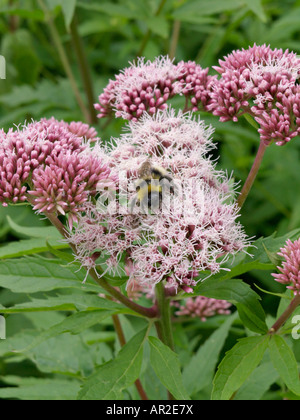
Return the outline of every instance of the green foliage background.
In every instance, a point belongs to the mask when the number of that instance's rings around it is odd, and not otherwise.
[[[71,22],[76,17],[76,27],[83,43],[87,63],[92,79],[94,101],[111,78],[139,55],[152,59],[159,55],[174,54],[177,60],[193,60],[205,67],[214,65],[232,50],[265,43],[274,48],[289,48],[300,55],[300,0],[273,1],[267,0],[121,0],[117,1],[75,0],[44,0],[54,17],[54,21],[80,91],[86,105],[87,101],[79,64],[72,41]],[[7,315],[7,340],[0,343],[0,398],[41,399],[75,399],[83,380],[94,372],[95,367],[110,360],[119,348],[110,318],[104,316],[100,327],[88,317],[81,332],[70,327],[61,330],[66,334],[50,336],[44,341],[24,354],[12,353],[13,349],[24,349],[39,336],[65,320],[74,311],[87,311],[94,307],[91,302],[81,303],[83,273],[77,271],[78,267],[63,276],[61,265],[56,271],[49,263],[49,258],[54,258],[46,244],[44,228],[48,226],[45,220],[40,220],[27,206],[0,208],[0,287],[0,308],[24,304],[33,298],[39,308],[39,299],[58,299],[49,312],[25,310],[20,313]],[[55,44],[44,12],[36,0],[0,0],[0,54],[6,58],[7,78],[0,81],[0,127],[6,129],[30,120],[53,116],[68,121],[84,120]],[[293,239],[299,237],[300,221],[300,139],[296,138],[284,147],[273,146],[268,149],[260,172],[242,213],[241,220],[249,236],[268,237],[276,231],[277,237],[291,237],[287,233],[293,231]],[[215,138],[220,156],[218,165],[233,175],[235,180],[243,183],[249,171],[260,140],[255,129],[242,119],[239,123],[220,123],[216,117],[204,113],[200,116],[215,127]],[[176,326],[175,339],[180,362],[192,374],[193,368],[186,362],[193,356],[199,362],[206,353],[196,353],[200,343],[206,343],[208,353],[213,347],[209,340],[224,324],[224,317],[217,317],[205,323],[198,321]],[[235,342],[247,334],[236,318],[218,338],[219,350],[214,356],[215,360],[200,387],[194,389],[187,373],[183,375],[185,386],[196,399],[207,398],[211,390],[211,379],[217,362]],[[270,325],[277,312],[280,298],[264,294],[254,287],[254,283],[271,292],[280,293],[284,289],[269,276],[275,266],[270,264],[264,270],[254,269],[239,276],[259,294]],[[254,393],[251,379],[237,395],[237,399],[254,395],[253,399],[281,399],[283,395],[294,398],[272,370],[268,369],[268,359],[261,369],[262,387]],[[152,399],[166,398],[165,389],[155,376],[155,363],[143,363],[142,379]],[[99,121],[90,116],[103,142],[122,132],[123,120]],[[145,325],[142,320],[124,314],[120,316],[127,340]],[[63,248],[52,229],[47,232],[48,241],[55,250]],[[18,273],[13,272],[14,258],[28,256]],[[89,298],[99,291],[92,283],[86,286],[85,292]],[[129,398],[137,398],[136,390],[132,387],[122,396]],[[300,363],[300,343],[293,342],[294,353]],[[26,269],[26,283],[19,280]],[[181,107],[181,100],[175,100],[174,107]],[[278,241],[274,253],[285,242]],[[113,310],[96,306],[98,311]],[[152,340],[148,354],[156,343]],[[53,279],[57,279],[58,285],[53,286]]]

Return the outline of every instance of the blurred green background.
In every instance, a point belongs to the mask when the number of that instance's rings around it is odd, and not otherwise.
[[[217,65],[218,61],[235,49],[246,48],[255,44],[270,44],[272,48],[286,48],[300,54],[300,0],[121,0],[117,1],[75,0],[0,0],[0,54],[6,58],[6,80],[0,80],[0,128],[7,129],[33,119],[38,121],[42,117],[89,122],[97,129],[103,142],[121,133],[124,120],[97,120],[93,104],[110,79],[139,55],[149,59],[168,54],[177,61],[184,60],[193,60],[205,67]],[[249,236],[270,236],[275,230],[279,236],[300,227],[300,174],[299,165],[300,140],[296,137],[291,143],[283,147],[272,145],[267,151],[259,175],[243,209],[241,220]],[[237,123],[220,123],[217,117],[201,112],[201,118],[215,127],[215,138],[220,156],[218,165],[242,185],[251,167],[259,142],[259,137],[255,129],[242,119]],[[0,240],[3,246],[22,238],[12,227],[7,215],[16,223],[23,226],[45,225],[28,207],[0,207]],[[245,276],[245,281],[259,283],[263,288],[273,291],[283,290],[266,271],[253,271]],[[34,322],[29,316],[21,318],[11,316],[10,331],[17,331]],[[3,306],[17,303],[18,295],[2,290],[0,294]],[[275,315],[277,303],[276,297],[264,296],[264,304],[270,314]],[[180,108],[181,100],[175,99],[173,106]],[[49,319],[42,314],[39,319],[41,323]],[[210,74],[216,74],[211,67]],[[28,370],[33,369],[29,363]]]

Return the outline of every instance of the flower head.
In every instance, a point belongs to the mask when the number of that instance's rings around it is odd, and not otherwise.
[[[227,315],[231,313],[229,309],[232,305],[228,301],[204,297],[205,296],[198,296],[194,298],[187,298],[184,302],[184,304],[179,304],[175,305],[180,309],[176,313],[177,316],[189,316],[193,318],[197,317],[201,319],[202,321],[206,321],[208,317],[211,317],[217,315]]]
[[[221,75],[220,79],[215,81],[208,109],[220,117],[221,122],[230,120],[237,121],[239,116],[248,113],[260,124],[259,132],[262,140],[266,143],[274,142],[278,145],[284,145],[300,133],[298,103],[299,105],[299,88],[296,82],[300,75],[300,59],[293,53],[279,49],[272,49],[267,45],[255,46],[246,49],[235,51],[224,59],[219,61],[219,67],[214,67]],[[297,109],[294,110],[294,103]]]
[[[294,242],[287,240],[286,245],[280,249],[279,256],[283,258],[281,266],[276,267],[281,273],[272,274],[276,281],[288,286],[286,287],[294,291],[295,296],[300,294],[300,238]]]
[[[111,80],[103,92],[99,97],[99,103],[95,105],[95,109],[99,112],[98,117],[102,118],[114,111],[116,116],[135,121],[139,119],[145,111],[152,115],[158,110],[162,110],[168,108],[166,102],[176,94],[180,93],[182,89],[182,83],[179,81],[184,73],[184,69],[182,65],[174,65],[172,61],[167,57],[158,57],[153,62],[149,61],[145,62],[144,58],[139,58],[137,64],[133,64],[117,75],[115,80]]]
[[[159,112],[153,116],[145,114],[138,122],[129,122],[128,131],[118,139],[114,139],[107,151],[110,161],[110,169],[119,175],[119,203],[108,206],[105,213],[97,213],[97,209],[90,208],[92,217],[86,211],[85,216],[79,218],[78,226],[69,240],[75,244],[80,254],[79,260],[84,265],[96,251],[110,258],[108,269],[116,268],[121,260],[125,261],[125,268],[129,276],[129,284],[138,283],[153,287],[159,282],[164,280],[168,288],[175,292],[181,289],[191,293],[202,270],[215,273],[221,269],[221,265],[230,255],[242,250],[249,244],[240,224],[236,222],[238,207],[231,203],[232,193],[228,178],[224,173],[215,169],[215,164],[207,156],[207,152],[214,147],[211,141],[212,130],[204,126],[202,121],[195,119],[189,114],[176,113],[172,110]],[[151,211],[143,211],[138,207],[130,210],[136,194],[134,185],[139,177],[139,170],[146,161],[161,168],[173,177],[174,192],[166,191],[163,197],[162,206]],[[121,197],[129,197],[123,206]]]
[[[34,204],[34,209],[40,212],[51,212],[68,215],[68,221],[70,226],[77,220],[76,216],[79,210],[80,205],[88,201],[89,197],[95,195],[97,191],[97,184],[109,178],[111,171],[106,163],[106,158],[103,150],[96,144],[92,150],[86,137],[91,136],[96,140],[94,130],[88,129],[88,126],[77,123],[69,124],[52,119],[48,120],[44,119],[38,122],[33,122],[15,131],[11,130],[6,133],[0,132],[0,202],[4,205],[27,201],[31,195],[30,201]]]
[[[210,102],[211,93],[216,80],[218,76],[212,76],[208,75],[209,68],[204,69],[198,64],[192,61],[184,62],[183,61],[178,64],[183,67],[184,73],[180,81],[183,87],[182,94],[191,100],[192,108],[193,111],[197,111],[202,109],[207,110]]]

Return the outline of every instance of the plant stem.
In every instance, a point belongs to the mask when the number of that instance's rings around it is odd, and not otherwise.
[[[171,60],[175,58],[179,37],[181,25],[181,22],[177,20],[174,21],[173,29],[170,46],[169,52],[169,56]]]
[[[170,300],[166,296],[165,290],[162,282],[159,282],[156,286],[155,290],[158,309],[160,316],[159,320],[155,324],[157,332],[159,339],[173,351],[174,351],[174,342],[172,328],[171,317],[170,304]],[[174,396],[168,391],[168,400],[175,400]]]
[[[158,314],[156,305],[149,308],[140,305],[134,302],[129,299],[106,281],[104,276],[98,277],[96,270],[89,270],[89,274],[93,279],[97,283],[110,295],[130,309],[143,316],[149,318],[156,318]],[[68,239],[68,233],[64,226],[60,221],[55,214],[46,212],[44,212],[45,215],[51,223],[61,234],[63,238]],[[75,255],[77,255],[77,250],[75,245],[68,243]],[[33,199],[29,196],[27,196],[28,202],[33,206]]]
[[[50,12],[44,2],[44,0],[38,0],[41,8],[44,11],[46,20],[49,26],[49,29],[54,43],[63,66],[66,74],[70,82],[74,95],[86,121],[89,122],[90,115],[88,110],[85,105],[78,88],[76,80],[74,76],[66,53],[63,45],[61,41],[59,33],[56,27]]]
[[[170,299],[166,298],[165,290],[162,282],[159,282],[156,286],[156,296],[158,309],[160,317],[158,321],[160,325],[159,331],[160,337],[164,344],[170,347],[170,349],[174,351],[174,343],[172,329],[171,320],[170,303]]]
[[[251,189],[259,169],[267,146],[263,141],[261,141],[255,158],[254,162],[250,171],[240,194],[238,198],[237,203],[240,208],[242,207]]]
[[[152,32],[149,28],[146,33],[142,42],[142,44],[139,51],[138,52],[137,56],[139,57],[142,56],[143,53],[149,40],[151,36]],[[160,4],[154,16],[157,17],[161,12],[166,2],[166,0],[161,0]]]
[[[300,295],[297,295],[291,302],[289,306],[288,307],[278,319],[269,331],[269,334],[275,334],[283,325],[289,318],[295,310],[300,304]]]
[[[78,31],[78,20],[76,15],[75,15],[71,24],[71,33],[72,41],[77,58],[78,63],[87,98],[89,111],[89,123],[93,124],[97,123],[96,111],[94,107],[94,97],[93,84],[89,65],[84,48],[83,43]]]

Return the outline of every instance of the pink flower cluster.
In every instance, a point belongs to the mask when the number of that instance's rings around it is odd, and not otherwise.
[[[105,162],[105,157],[99,154],[95,157],[88,142],[97,140],[96,131],[85,124],[59,122],[53,118],[49,120],[44,119],[39,122],[35,122],[15,131],[11,129],[8,133],[0,132],[0,201],[5,207],[10,203],[30,201],[38,212],[58,213],[64,215],[68,214],[68,221],[71,227],[79,210],[78,206],[87,201],[89,196],[95,194],[97,183],[101,180],[109,177],[110,171]]]
[[[295,296],[300,294],[300,238],[294,242],[287,240],[286,245],[280,249],[279,256],[283,258],[282,265],[277,267],[280,273],[272,274],[273,277],[279,282],[285,285],[294,292]]]
[[[194,318],[199,318],[203,321],[206,321],[208,317],[211,317],[217,315],[228,315],[231,313],[229,309],[232,305],[228,301],[204,297],[205,296],[198,296],[194,298],[193,297],[185,299],[184,304],[177,304],[180,310],[176,311],[176,316],[188,316]]]
[[[216,81],[217,81],[217,76],[212,76],[208,75],[209,68],[204,69],[198,64],[192,61],[185,62],[181,61],[178,65],[183,66],[184,74],[180,81],[183,87],[182,94],[188,99],[190,99],[192,107],[192,111],[197,111],[203,109],[207,111],[209,109],[208,106],[210,104],[211,94]]]
[[[98,117],[102,118],[114,112],[116,117],[121,117],[128,120],[136,121],[146,112],[152,115],[158,111],[163,110],[167,108],[167,101],[178,94],[184,96],[191,101],[193,111],[206,108],[209,102],[212,83],[216,77],[208,75],[208,68],[204,69],[199,65],[190,61],[186,63],[182,61],[176,65],[167,57],[158,57],[153,62],[149,61],[145,62],[143,58],[138,59],[137,65],[133,64],[116,76],[115,80],[111,80],[103,92],[99,97],[99,103],[95,105],[95,109],[99,112]]]
[[[278,49],[273,50],[267,45],[259,46],[255,45],[245,50],[234,51],[223,60],[219,60],[219,67],[214,67],[221,75],[220,79],[215,82],[208,108],[215,115],[219,116],[221,121],[226,121],[230,120],[237,121],[238,117],[246,113],[250,114],[260,126],[259,131],[261,140],[267,143],[274,142],[278,145],[284,145],[300,133],[300,89],[296,81],[300,75],[300,59],[296,54]]]
[[[233,196],[230,183],[224,173],[215,169],[215,164],[207,157],[207,153],[214,147],[211,140],[212,129],[204,126],[202,121],[193,119],[192,116],[171,110],[160,112],[153,116],[146,114],[137,122],[130,122],[128,132],[123,134],[120,139],[114,139],[107,150],[111,167],[119,176],[118,204],[111,202],[104,212],[90,207],[85,216],[80,217],[78,226],[69,240],[78,248],[80,262],[86,266],[96,266],[97,262],[93,257],[98,252],[102,252],[101,262],[103,270],[118,269],[120,261],[124,261],[130,284],[135,282],[152,287],[164,279],[171,295],[181,289],[187,292],[192,292],[200,272],[206,270],[214,274],[221,269],[221,264],[230,256],[250,245],[240,224],[235,221],[238,216],[238,207],[232,203]],[[173,178],[176,192],[167,194],[163,199],[163,207],[153,212],[130,211],[130,205],[136,194],[134,182],[139,178],[139,170],[145,161],[150,161],[152,165],[164,168]],[[123,206],[122,199],[128,195],[128,199]]]

